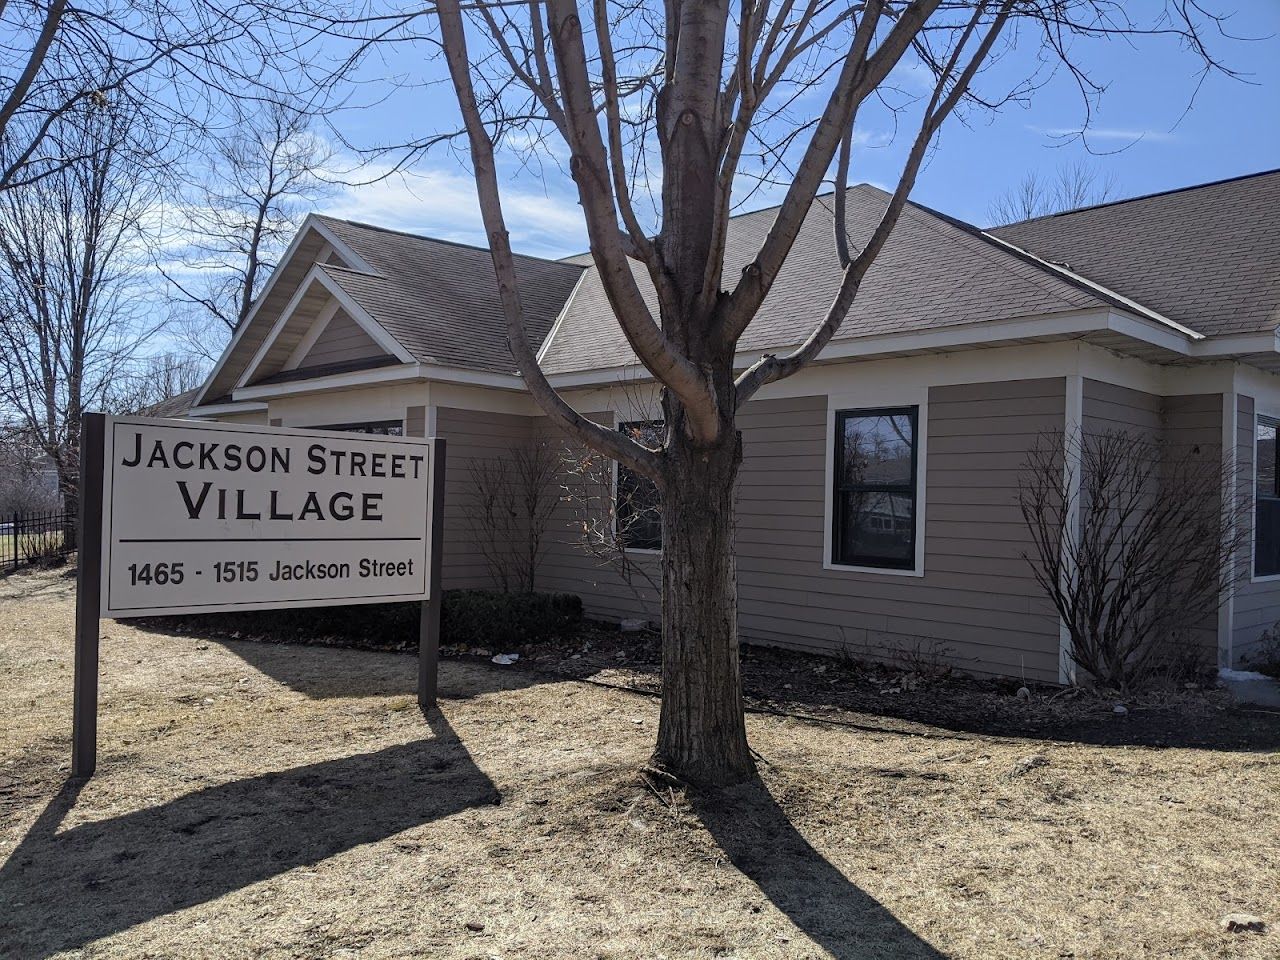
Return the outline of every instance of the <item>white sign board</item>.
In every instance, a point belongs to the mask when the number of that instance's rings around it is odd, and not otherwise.
[[[328,431],[108,416],[105,423],[101,615],[109,618],[234,610],[427,600],[430,563],[431,440],[412,438],[371,437]]]

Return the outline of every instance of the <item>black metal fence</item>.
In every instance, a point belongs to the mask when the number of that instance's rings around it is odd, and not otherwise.
[[[73,552],[75,548],[75,516],[64,511],[38,514],[13,514],[6,517],[0,516],[0,571],[14,570],[24,565],[48,562]]]

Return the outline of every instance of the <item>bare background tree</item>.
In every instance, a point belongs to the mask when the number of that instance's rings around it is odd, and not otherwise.
[[[14,421],[0,422],[0,522],[10,519],[13,514],[41,513],[57,511],[61,505],[55,478],[50,478],[50,466],[41,449],[21,423]]]
[[[1222,602],[1227,587],[1241,574],[1235,559],[1249,532],[1242,504],[1222,504],[1234,465],[1212,452],[1153,441],[1125,430],[1093,435],[1066,435],[1056,430],[1039,437],[1020,476],[1019,504],[1035,549],[1026,557],[1038,582],[1071,632],[1073,662],[1095,684],[1124,691],[1142,685],[1158,673],[1189,665],[1204,652],[1196,648],[1195,635]]]
[[[286,32],[280,31],[269,7],[227,0],[108,0],[83,7],[61,0],[0,3],[0,123],[0,191],[25,184],[85,158],[74,139],[58,135],[64,119],[87,108],[109,105],[147,117],[171,139],[193,145],[205,130],[223,123],[225,102],[287,87],[278,68],[287,68],[294,46]]]
[[[76,157],[36,181],[0,193],[0,343],[6,361],[0,372],[0,404],[56,467],[63,502],[69,513],[76,511],[81,413],[106,406],[150,330],[142,326],[147,260],[147,219],[155,205],[159,186],[153,175],[159,141],[132,105],[80,106],[62,116],[56,140],[61,155]]]
[[[903,207],[936,134],[956,108],[989,109],[1031,96],[1045,74],[975,87],[982,66],[1021,45],[1033,47],[1045,70],[1061,65],[1089,98],[1100,89],[1076,59],[1084,42],[1157,32],[1184,43],[1205,71],[1216,66],[1201,37],[1218,22],[1193,3],[1170,2],[1145,26],[1116,0],[918,0],[841,5],[823,2],[593,3],[584,13],[570,0],[531,4],[471,4],[442,0],[437,5],[443,49],[460,107],[513,355],[532,395],[558,429],[656,482],[663,502],[663,701],[653,765],[687,781],[725,785],[754,775],[741,704],[733,527],[733,494],[742,453],[736,413],[763,388],[798,372],[818,356],[839,329]],[[526,336],[495,160],[496,150],[549,139],[560,141],[582,207],[593,258],[615,317],[640,363],[661,386],[665,431],[661,444],[640,443],[585,418],[551,387]],[[841,288],[822,317],[797,318],[794,348],[736,367],[739,342],[770,290],[820,189],[834,178],[835,248],[844,272]],[[932,89],[900,114],[909,143],[900,178],[874,223],[848,230],[846,190],[859,108],[891,86],[896,68],[909,66],[933,76]],[[739,275],[726,275],[725,240],[740,172],[786,184],[773,226]]]
[[[544,440],[534,439],[513,447],[509,456],[478,458],[471,460],[468,521],[476,537],[474,543],[481,553],[495,585],[504,592],[530,593],[534,592],[536,571],[546,548],[550,522],[557,503],[556,486],[557,457],[554,448]]]
[[[1051,174],[1029,171],[1020,182],[997,197],[990,205],[988,215],[992,224],[998,226],[1107,202],[1114,197],[1116,186],[1115,178],[1078,161],[1060,166]]]
[[[194,186],[183,217],[174,229],[176,250],[164,249],[160,269],[173,288],[173,297],[190,349],[210,362],[217,357],[229,336],[244,318],[304,216],[332,191],[333,183],[323,176],[334,155],[330,145],[312,130],[314,119],[307,106],[269,100],[261,104],[230,135],[212,140],[207,161],[199,168],[205,179]]]
[[[135,359],[122,373],[103,398],[105,412],[151,416],[175,416],[185,412],[175,401],[179,401],[202,384],[207,372],[199,357],[173,351],[166,351]]]

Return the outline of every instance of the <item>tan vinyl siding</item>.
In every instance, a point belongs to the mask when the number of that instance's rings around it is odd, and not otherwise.
[[[630,572],[617,562],[608,562],[590,554],[582,547],[582,496],[568,497],[562,492],[550,523],[547,551],[538,570],[537,587],[540,591],[572,593],[582,598],[587,616],[608,621],[634,618],[656,621],[660,615],[660,599],[649,583],[661,584],[660,559],[651,553],[631,553],[627,559],[635,567]],[[541,439],[554,445],[557,450],[577,450],[576,446],[568,443],[564,435],[541,417],[536,428]],[[611,426],[615,423],[612,413],[586,413],[596,422]],[[579,487],[562,466],[560,471],[561,481]]]
[[[1086,435],[1098,435],[1109,432],[1125,432],[1152,441],[1159,440],[1162,430],[1161,397],[1132,389],[1086,378],[1083,382],[1082,403],[1082,429]]]
[[[388,355],[385,350],[343,310],[338,310],[299,364],[299,368],[307,368]]]
[[[1236,586],[1233,600],[1232,623],[1232,665],[1248,665],[1250,656],[1257,655],[1262,634],[1280,619],[1280,579],[1254,582],[1251,576],[1253,565],[1253,546],[1251,537],[1245,548],[1247,555],[1247,573]],[[1255,402],[1252,396],[1237,395],[1237,449],[1238,481],[1244,488],[1249,504],[1253,504],[1255,473]],[[1249,524],[1254,522],[1250,507]]]
[[[471,464],[478,459],[509,458],[514,447],[529,440],[531,426],[530,417],[441,407],[437,409],[436,435],[446,440],[445,534],[442,566],[443,584],[446,589],[465,588],[493,589],[495,583],[481,550],[477,543]]]
[[[819,652],[890,658],[902,652],[933,651],[959,668],[979,673],[1007,673],[1040,680],[1057,680],[1058,618],[1035,584],[1025,560],[1026,535],[1016,503],[1017,476],[1029,445],[1040,431],[1061,427],[1064,414],[1063,379],[936,387],[929,392],[925,470],[925,575],[917,577],[823,569],[826,481],[826,398],[821,396],[752,402],[740,417],[745,449],[739,497],[738,538],[741,631],[744,638]]]
[[[1208,457],[1217,462],[1221,456],[1221,396],[1217,394],[1163,397],[1100,381],[1085,379],[1083,383],[1082,427],[1086,437],[1119,432],[1154,443],[1164,443],[1164,455],[1170,457],[1193,455]],[[1191,640],[1200,651],[1199,656],[1207,663],[1215,663],[1217,646],[1217,615],[1215,611],[1191,631]],[[1159,496],[1158,489],[1153,488],[1152,497]]]
[[[1172,457],[1201,457],[1216,465],[1222,464],[1222,394],[1204,394],[1164,397],[1162,405],[1163,437],[1167,445],[1167,454]],[[1218,659],[1218,610],[1213,610],[1193,631],[1193,638],[1200,650],[1200,658],[1207,666],[1216,666]],[[1221,509],[1222,502],[1220,497],[1210,506],[1214,509]]]

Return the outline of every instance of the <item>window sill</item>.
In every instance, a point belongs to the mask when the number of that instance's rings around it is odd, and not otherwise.
[[[832,563],[828,560],[824,560],[823,566],[824,570],[846,573],[896,576],[920,578],[924,576],[924,570],[920,568],[905,568],[875,567]]]
[[[1280,573],[1267,575],[1251,575],[1249,583],[1263,583],[1280,582]]]

